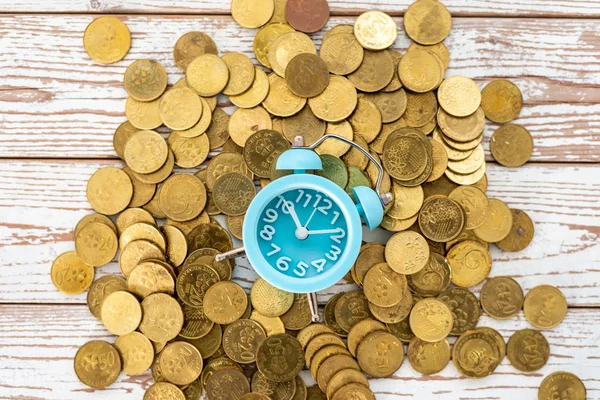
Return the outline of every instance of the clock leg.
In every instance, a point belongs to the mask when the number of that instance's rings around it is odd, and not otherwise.
[[[319,313],[318,304],[318,300],[317,293],[312,292],[314,293],[307,293],[308,299],[309,308],[311,313],[313,323],[314,322],[320,322],[321,318]]]
[[[218,262],[225,261],[223,260],[239,257],[244,255],[245,253],[245,249],[244,247],[240,247],[231,250],[224,253],[219,254],[215,256],[215,260]]]

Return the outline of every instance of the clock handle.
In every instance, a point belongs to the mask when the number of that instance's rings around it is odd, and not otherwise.
[[[339,140],[355,148],[361,152],[375,165],[378,170],[378,176],[375,188],[375,190],[384,208],[393,201],[393,197],[391,193],[380,193],[381,185],[384,174],[384,170],[381,164],[366,150],[354,142],[342,136],[334,134],[327,134],[318,139],[318,140],[306,148],[312,150],[313,150],[326,140],[330,138]],[[294,147],[297,147],[297,143],[303,143],[303,136],[297,136],[294,140]]]
[[[309,308],[311,313],[312,321],[313,322],[320,322],[321,320],[318,307],[318,300],[317,293],[313,292],[311,293],[307,293]]]
[[[215,261],[220,262],[224,261],[225,260],[242,256],[245,254],[245,249],[242,245],[242,247],[236,248],[231,250],[224,253],[217,254],[215,257]]]

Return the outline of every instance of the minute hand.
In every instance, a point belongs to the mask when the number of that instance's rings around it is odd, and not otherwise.
[[[317,234],[325,234],[336,233],[340,232],[340,229],[338,228],[336,229],[318,230],[312,230],[308,231],[309,236],[310,235]]]
[[[285,201],[284,199],[284,204],[287,209],[292,217],[294,221],[295,225],[297,229],[302,227],[302,226],[296,213],[295,210],[294,204],[290,201]]]

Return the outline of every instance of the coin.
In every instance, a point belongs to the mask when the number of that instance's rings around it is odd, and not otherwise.
[[[507,80],[495,80],[486,85],[482,91],[482,107],[486,117],[490,120],[497,123],[507,123],[517,118],[523,106],[523,98],[520,89],[513,83]]]
[[[168,146],[174,154],[174,162],[179,166],[183,168],[193,168],[198,166],[206,160],[210,149],[210,145],[208,135],[202,134],[199,136],[191,138],[186,138],[178,135],[177,131],[173,131],[169,136],[167,140]]]
[[[365,50],[362,62],[358,69],[347,76],[356,89],[366,92],[376,92],[386,87],[391,81],[395,73],[394,62],[388,52],[382,51],[375,51]]]
[[[141,207],[151,201],[155,193],[156,189],[156,185],[154,184],[145,183],[139,180],[133,171],[127,166],[126,166],[121,169],[127,173],[131,181],[133,188],[133,194],[128,207],[133,208]]]
[[[211,123],[212,115],[209,103],[202,97],[198,97],[193,90],[192,91],[199,99],[201,104],[202,105],[198,108],[202,110],[201,115],[198,121],[188,129],[180,130],[176,130],[178,136],[188,138],[196,138],[204,133],[208,133],[207,129]],[[216,141],[217,147],[220,147],[228,137],[228,132],[226,131],[227,136],[223,139],[219,136],[223,135],[222,131],[214,130],[209,137],[209,140],[212,139]],[[177,112],[174,112],[170,118],[173,118],[177,116]],[[181,124],[181,121],[176,120],[175,124]],[[182,111],[186,109],[186,107],[182,107]],[[193,115],[193,111],[188,115]],[[211,142],[211,148],[214,146]],[[223,111],[220,108],[219,111]],[[195,112],[197,113],[197,108]]]
[[[420,296],[427,297],[437,296],[444,290],[447,288],[451,280],[451,270],[447,259],[441,254],[430,252],[430,256],[428,262],[423,269],[416,273],[407,276],[407,282],[408,286],[412,292]]]
[[[375,400],[375,396],[370,390],[370,389],[356,383],[351,383],[341,388],[336,392],[331,400],[340,400],[349,399],[353,397],[363,400]],[[317,397],[315,397],[315,400],[320,399]]]
[[[131,200],[133,195],[133,186],[127,174],[119,168],[111,167],[105,167],[97,170],[90,178],[87,184],[86,194],[88,201],[94,210],[102,214],[111,215],[116,214],[122,211],[127,207]]]
[[[257,32],[254,39],[253,48],[257,61],[267,68],[272,68],[268,58],[269,50],[273,41],[282,34],[295,31],[295,29],[283,21],[278,22],[273,22],[266,25]]]
[[[165,237],[167,242],[167,255],[171,264],[175,267],[181,265],[184,261],[186,257],[187,253],[187,240],[183,232],[174,226],[166,225],[159,228]]]
[[[95,61],[102,64],[112,64],[124,58],[128,52],[131,46],[131,35],[127,25],[119,19],[114,17],[105,16],[94,19],[86,28],[83,39],[84,48],[88,55]]]
[[[427,165],[427,149],[423,143],[415,137],[403,134],[389,139],[386,143],[382,154],[383,164],[386,170],[392,177],[401,181],[407,181],[417,178],[425,169]]]
[[[125,158],[123,154],[125,145],[128,140],[140,130],[132,125],[129,121],[125,121],[116,128],[113,138],[113,144],[114,150],[121,159]]]
[[[369,160],[364,153],[363,153],[356,148],[352,147],[349,152],[344,155],[343,160],[347,165],[348,167],[352,166],[358,169],[362,172],[366,169],[369,163]],[[363,149],[367,149],[368,145],[366,141],[359,135],[354,135],[354,142]],[[366,184],[368,186],[370,185]]]
[[[110,262],[116,254],[118,247],[117,237],[114,231],[108,226],[100,222],[91,222],[82,227],[75,238],[75,246],[77,254],[82,262],[94,266],[101,266]],[[85,282],[84,275],[76,277],[81,282]],[[72,273],[77,269],[70,269],[69,272]],[[93,275],[89,278],[93,279]],[[80,275],[82,270],[79,270]],[[65,271],[63,274],[68,273]]]
[[[242,368],[235,362],[226,357],[221,357],[219,358],[213,359],[207,362],[206,366],[204,366],[200,379],[202,387],[206,392],[206,386],[208,381],[216,371],[227,368],[231,368],[242,372]]]
[[[173,277],[166,268],[157,262],[149,261],[144,261],[137,265],[130,273],[128,280],[128,290],[142,298],[142,299],[154,293],[167,293],[173,296],[175,283]]]
[[[174,167],[175,160],[173,152],[170,149],[168,152],[167,159],[163,166],[153,173],[147,174],[140,174],[133,171],[132,172],[137,179],[145,183],[152,184],[158,184],[162,182],[168,178],[172,172]],[[153,200],[157,199],[159,192],[159,187],[157,187],[153,199],[143,207],[146,207],[153,202]]]
[[[231,116],[229,123],[229,132],[232,139],[239,146],[244,147],[247,140],[254,133],[264,129],[272,129],[272,124],[271,117],[263,107],[258,106],[250,109],[237,109]]]
[[[235,172],[230,172],[220,177],[217,181],[213,189],[213,199],[217,208],[226,215],[241,215],[245,213],[256,194],[256,189],[253,182],[247,177],[242,174]]]
[[[233,246],[231,239],[227,231],[218,224],[204,223],[194,228],[188,235],[188,248],[190,253],[202,248],[213,248],[221,252],[225,252],[231,250]]]
[[[285,77],[285,72],[290,61],[297,55],[305,53],[316,54],[316,48],[312,40],[305,34],[301,32],[287,32],[280,35],[272,41],[268,51],[268,61],[274,73],[281,77]]]
[[[426,50],[416,48],[407,52],[402,58],[398,66],[398,73],[403,86],[414,92],[421,93],[429,92],[437,87],[443,79],[444,69],[441,60],[432,53]]]
[[[175,174],[166,180],[160,191],[159,200],[161,208],[167,217],[175,221],[188,221],[194,219],[201,213],[205,206],[206,202],[206,189],[200,180],[193,175],[185,174]]]
[[[528,372],[536,371],[543,367],[548,361],[550,354],[550,347],[548,341],[542,333],[536,330],[530,329],[524,329],[515,332],[508,341],[507,348],[508,358],[512,366],[521,371]]]
[[[129,66],[125,72],[123,81],[125,89],[132,98],[138,101],[147,102],[155,100],[161,96],[167,87],[167,74],[165,70],[158,61],[149,59],[141,59],[135,61]]]
[[[177,400],[186,400],[184,393],[176,386],[170,383],[166,382],[157,382],[150,386],[144,394],[143,400],[160,400],[164,399]]]
[[[265,396],[271,400],[285,400],[283,399],[291,400],[296,390],[296,383],[295,379],[284,382],[276,382],[268,380],[259,370],[253,374],[251,386],[253,394]],[[258,399],[262,400],[262,397]]]
[[[280,316],[280,318],[286,329],[292,331],[298,331],[307,326],[312,322],[312,317],[308,302],[308,295],[301,293],[296,293],[294,296],[294,301],[291,308],[287,312]]]
[[[320,323],[313,323],[304,328],[298,332],[297,339],[301,344],[303,348],[306,348],[307,344],[315,337],[320,334],[325,333],[335,333],[328,326]]]
[[[126,335],[119,336],[116,340],[114,345],[121,357],[122,363],[122,368],[124,372],[130,375],[138,375],[142,374],[149,369],[153,362],[154,358],[154,350],[150,341],[142,334],[138,332],[132,332]]]
[[[102,304],[100,318],[107,330],[112,333],[119,336],[128,334],[136,330],[140,324],[142,317],[142,310],[139,301],[130,293],[123,291],[118,291],[112,293],[105,298]]]
[[[166,126],[172,129],[181,131],[189,129],[196,125],[203,113],[203,104],[201,99],[194,90],[186,87],[174,88],[168,91],[161,97],[161,101],[159,105],[159,111],[161,119]]]
[[[93,266],[85,263],[78,255],[75,251],[71,251],[63,253],[56,258],[53,263],[50,271],[52,282],[56,288],[63,293],[72,295],[81,293],[88,289],[92,284],[95,275],[95,271]]]
[[[175,299],[168,295],[163,293],[156,293],[145,298],[142,303],[143,317],[138,329],[149,339],[155,342],[166,342],[175,338],[182,329],[184,321],[184,315],[180,305]]]
[[[573,373],[559,371],[561,372],[555,372],[547,376],[540,385],[538,393],[538,400],[543,400],[555,398],[559,398],[566,395],[569,400],[584,400],[587,398],[586,389],[582,381]]]
[[[457,117],[465,117],[472,114],[477,111],[481,103],[481,93],[476,83],[469,78],[462,76],[453,76],[443,81],[438,90],[438,100],[441,107],[448,113]],[[433,0],[426,0],[429,2]]]
[[[453,316],[451,311],[446,304],[440,300],[428,298],[418,301],[414,306],[409,319],[411,329],[415,336],[422,340],[429,342],[437,342],[447,337],[453,329]]]
[[[446,7],[441,3],[435,0],[426,0],[422,2],[414,2],[407,10],[404,16],[404,25],[407,35],[416,42],[422,45],[433,45],[441,42],[447,37],[450,32],[452,24],[450,14]]]
[[[392,185],[392,192],[394,196],[394,202],[387,215],[396,219],[406,219],[418,214],[418,213],[422,206],[424,197],[422,186],[409,187],[403,186],[394,182]]]
[[[442,108],[438,109],[437,116],[437,122],[445,136],[453,140],[460,142],[468,142],[477,139],[481,134],[485,125],[485,116],[482,108],[480,106],[473,114],[463,117],[456,117],[448,113]]]
[[[489,201],[488,215],[483,224],[473,230],[477,237],[490,243],[499,242],[508,236],[512,229],[513,219],[512,212],[505,203],[498,199],[491,198]]]
[[[287,0],[285,8],[285,17],[289,24],[297,30],[302,32],[309,33],[317,32],[325,26],[329,18],[330,12],[329,6],[327,0],[312,0],[308,1],[296,0]]]
[[[487,164],[483,163],[480,168],[471,174],[465,175],[458,174],[449,169],[445,170],[445,175],[453,182],[462,185],[471,185],[475,183],[481,179],[484,175],[486,170],[486,165]]]
[[[324,309],[323,316],[324,321],[327,327],[331,330],[337,335],[343,337],[347,336],[347,331],[341,328],[336,319],[335,310],[337,303],[344,293],[338,293],[331,297],[326,304]]]
[[[181,341],[176,341],[167,345],[161,353],[159,360],[160,366],[164,377],[170,382],[176,385],[187,385],[191,383],[199,377],[202,370],[203,364],[202,356],[197,348],[187,342]]]
[[[452,360],[457,370],[464,376],[470,378],[482,378],[490,375],[500,363],[502,358],[498,346],[493,337],[489,336],[486,332],[479,330],[473,330],[465,333],[458,338],[453,347],[452,354]]]
[[[226,63],[215,54],[206,53],[197,57],[190,62],[186,71],[187,83],[192,88],[201,96],[206,97],[211,97],[221,92],[227,85],[229,78],[229,71]]]
[[[223,340],[223,346],[225,351],[230,358],[235,361],[243,364],[247,364],[255,361],[255,354],[259,344],[266,338],[266,334],[260,323],[247,319],[240,319],[227,326],[224,333]]]
[[[452,283],[461,287],[472,287],[477,285],[487,278],[491,268],[492,260],[489,251],[481,243],[471,240],[467,240],[457,244],[447,253],[447,257],[452,273]]]
[[[381,130],[382,124],[382,116],[376,104],[371,101],[361,97],[358,101],[358,105],[349,120],[355,134],[360,136],[368,143],[374,141]]]
[[[269,92],[270,86],[268,78],[265,72],[261,69],[255,66],[255,77],[253,82],[249,89],[244,92],[237,95],[228,96],[233,104],[241,108],[252,108],[261,104],[266,98]]]
[[[98,340],[86,342],[77,352],[74,359],[74,367],[76,375],[81,382],[90,387],[96,389],[102,389],[114,383],[118,377],[121,371],[121,361],[117,350],[107,342]]]
[[[534,234],[534,225],[532,220],[524,211],[516,209],[511,209],[512,217],[512,226],[508,235],[503,239],[495,243],[501,250],[512,252],[520,251],[526,248],[532,241]]]
[[[408,343],[416,336],[412,332],[409,321],[409,317],[408,316],[399,322],[393,323],[387,323],[386,325],[389,331],[393,334],[404,343]]]
[[[465,229],[471,230],[480,226],[484,223],[488,215],[489,202],[486,195],[480,190],[474,187],[459,186],[450,193],[449,199],[453,200],[461,206],[464,211],[465,217]]]
[[[334,308],[335,319],[344,332],[349,332],[352,327],[353,326],[360,321],[368,318],[372,318],[372,315],[369,309],[368,301],[363,292],[359,290],[355,290],[343,294],[337,301]]]
[[[144,130],[155,129],[162,125],[162,121],[160,118],[159,110],[160,98],[150,102],[144,102],[138,101],[130,97],[127,98],[125,110],[126,116],[130,123],[137,129]]]
[[[134,240],[129,242],[121,252],[119,256],[119,264],[121,271],[125,277],[129,277],[131,273],[137,266],[142,261],[150,259],[155,259],[164,260],[164,256],[162,250],[155,244],[147,240]]]
[[[217,262],[215,259],[216,254],[217,255],[221,253],[217,250],[212,248],[200,248],[191,253],[187,258],[183,266],[183,268],[196,263],[208,265],[218,274],[220,280],[223,281],[230,280],[232,273],[232,267],[228,259],[226,260]]]
[[[307,146],[311,145],[318,140],[325,134],[327,125],[326,122],[319,119],[314,115],[309,106],[304,106],[301,111],[293,116],[283,120],[282,125],[283,134],[288,141],[293,143],[295,138],[300,135],[304,138],[304,144]]]
[[[200,264],[190,264],[181,271],[177,278],[176,287],[179,298],[184,304],[194,307],[201,307],[207,290],[211,286],[219,281],[219,277],[216,271],[208,265]]]
[[[354,29],[354,34],[359,43],[366,49],[375,50],[382,50],[388,48],[396,41],[397,35],[397,25],[389,15],[380,11],[367,11],[359,16],[355,22]]]
[[[328,86],[330,77],[327,65],[323,59],[315,54],[307,53],[303,53],[297,55],[289,61],[285,71],[285,79],[291,92],[298,96],[307,98],[314,97],[322,93]],[[291,4],[289,0],[287,5]],[[317,1],[325,1],[323,0],[314,0]]]
[[[415,337],[410,342],[408,347],[407,358],[413,368],[418,372],[424,375],[432,375],[440,372],[447,366],[450,361],[451,355],[450,345],[446,339],[436,342],[425,342]]]
[[[451,311],[453,316],[453,327],[450,334],[457,336],[475,328],[481,316],[481,309],[477,297],[467,289],[459,287],[452,287],[443,291],[437,298],[446,304]]]
[[[424,203],[419,213],[419,225],[424,235],[429,239],[438,242],[447,242],[457,237],[463,229],[465,222],[465,213],[458,203],[450,198],[441,195],[437,195],[428,198]]]
[[[291,91],[286,80],[283,78],[275,74],[270,74],[268,78],[270,87],[269,92],[262,104],[265,109],[275,116],[284,117],[289,117],[294,115],[304,108],[307,100],[303,97],[298,96]]]
[[[354,266],[357,280],[356,284],[362,285],[365,277],[369,270],[376,265],[385,262],[384,252],[386,247],[380,243],[372,242],[374,243],[368,243],[362,246]]]
[[[265,178],[270,176],[271,165],[279,154],[290,148],[290,144],[280,133],[273,130],[261,130],[249,137],[243,150],[243,156],[247,166],[253,173],[260,177]]]
[[[541,285],[529,290],[525,298],[523,307],[526,318],[531,324],[540,329],[550,329],[560,324],[564,318],[567,312],[567,302],[565,296],[558,288],[547,285]]]
[[[277,382],[284,382],[289,381],[295,377],[302,369],[304,363],[302,346],[297,339],[287,334],[279,334],[268,337],[261,342],[256,352],[256,362],[259,370],[267,379]]]
[[[215,355],[221,348],[223,334],[221,326],[218,324],[214,324],[210,331],[205,335],[198,339],[183,339],[196,347],[200,352],[204,358],[209,358]],[[224,352],[222,355],[225,356]]]
[[[343,387],[350,384],[355,383],[360,385],[366,388],[369,388],[369,384],[368,380],[363,373],[355,369],[348,368],[338,372],[331,378],[327,384],[327,396],[330,400],[334,397],[335,393]]]
[[[331,76],[327,87],[324,92],[319,95],[308,100],[308,103],[312,111],[318,118],[328,122],[339,122],[349,117],[355,109],[358,101],[356,89],[352,83],[344,77],[338,76]]]
[[[508,124],[502,126],[495,131],[490,140],[490,150],[494,159],[504,166],[511,167],[519,167],[526,163],[532,155],[534,146],[531,135],[527,129],[520,125],[514,124]]]
[[[355,360],[351,356],[344,354],[336,354],[325,359],[318,370],[315,380],[317,381],[321,390],[326,391],[328,386],[328,383],[334,375],[343,370],[350,369],[360,370],[359,366]]]
[[[205,315],[203,307],[191,307],[184,304],[182,308],[184,315],[184,324],[179,335],[180,336],[185,339],[198,339],[207,335],[215,324]]]
[[[486,314],[496,319],[508,319],[518,314],[523,306],[524,298],[523,291],[519,284],[513,279],[509,277],[495,277],[488,280],[483,286],[480,294],[481,304]]]
[[[161,168],[166,162],[168,155],[168,148],[167,144],[160,134],[149,130],[145,130],[139,132],[127,141],[124,151],[124,158],[130,168],[134,171],[141,174],[147,174],[155,172]]]
[[[348,334],[348,349],[353,356],[356,356],[356,352],[360,342],[371,333],[378,331],[387,331],[387,327],[382,323],[378,321],[371,319],[366,319],[359,322],[352,327]]]
[[[377,107],[381,113],[383,123],[390,123],[399,119],[405,112],[407,105],[407,96],[404,89],[400,89],[398,90],[384,93],[383,91],[375,94],[365,94],[363,97],[373,102]]]
[[[237,23],[243,27],[248,28],[257,28],[267,23],[272,17],[274,10],[274,4],[273,0],[260,0],[256,1],[244,0],[233,0],[231,4],[231,12],[232,16]]]
[[[135,240],[147,240],[158,246],[163,254],[166,250],[166,242],[163,235],[160,232],[155,226],[147,223],[135,223],[124,230],[119,238],[119,247],[122,251],[131,242]]]
[[[364,291],[366,296],[369,301],[381,307],[390,307],[401,301],[403,292],[407,289],[406,277],[392,270],[387,263],[379,263],[369,269],[364,278],[363,283]]]
[[[224,89],[222,90],[223,94],[230,96],[238,95],[243,93],[251,87],[255,78],[255,68],[250,59],[244,54],[237,52],[231,52],[223,55],[221,58],[225,63],[229,70],[229,79]]]
[[[254,283],[251,289],[250,296],[253,308],[263,315],[269,317],[278,317],[284,314],[292,307],[294,300],[294,296],[291,292],[286,292],[273,286],[265,280],[259,277]]]
[[[339,33],[328,36],[326,40],[324,38],[321,45],[319,54],[332,74],[341,75],[347,75],[357,70],[363,61],[364,55],[364,49],[350,31],[349,33]]]
[[[228,281],[215,283],[207,289],[204,298],[203,306],[206,314],[209,319],[216,323],[223,324],[229,324],[240,318],[244,313],[247,307],[248,301],[247,297],[244,291],[238,284]]]
[[[114,292],[127,290],[127,282],[122,278],[115,275],[106,275],[93,282],[87,296],[87,304],[90,311],[97,319],[100,319],[101,304],[107,296]]]
[[[202,32],[192,31],[181,36],[177,41],[175,45],[173,54],[176,65],[183,71],[185,72],[192,60],[201,55],[207,53],[217,55],[217,48],[213,39],[208,35]]]
[[[327,399],[326,395],[322,392],[318,386],[312,386],[307,388],[307,400],[327,400]]]
[[[429,247],[425,239],[418,233],[410,231],[403,231],[395,234],[390,238],[385,247],[385,259],[391,269],[400,274],[413,274],[418,272],[425,267],[429,259]]]

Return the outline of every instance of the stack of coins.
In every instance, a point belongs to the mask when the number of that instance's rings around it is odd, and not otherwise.
[[[124,80],[127,119],[114,133],[114,150],[127,166],[101,168],[88,180],[87,197],[96,213],[85,216],[75,227],[75,250],[58,256],[50,273],[57,288],[68,295],[88,291],[88,308],[117,339],[114,344],[95,340],[82,346],[75,357],[75,370],[82,383],[97,389],[114,383],[121,371],[134,376],[150,368],[155,381],[143,399],[198,399],[203,391],[209,399],[276,400],[374,398],[367,377],[382,378],[394,374],[406,357],[415,370],[425,375],[438,373],[451,361],[464,377],[481,378],[490,375],[506,356],[516,369],[532,373],[546,364],[551,348],[540,330],[526,329],[515,332],[508,342],[494,329],[477,325],[483,312],[496,319],[510,319],[522,311],[535,328],[550,329],[561,323],[567,311],[566,299],[558,289],[543,284],[525,294],[514,278],[498,276],[488,279],[492,266],[490,242],[505,251],[521,251],[533,241],[534,224],[526,213],[488,196],[483,138],[486,118],[502,125],[490,139],[490,152],[500,164],[511,167],[523,165],[533,153],[533,142],[526,128],[511,123],[520,113],[523,101],[519,88],[507,80],[492,81],[481,92],[474,81],[464,76],[445,77],[451,57],[443,42],[451,30],[451,15],[438,0],[418,0],[407,9],[404,20],[405,33],[414,41],[405,54],[391,48],[399,35],[396,22],[384,12],[370,11],[359,16],[354,25],[336,25],[326,32],[319,51],[308,34],[322,29],[329,19],[327,0],[233,0],[232,16],[242,27],[259,28],[253,45],[258,67],[245,54],[226,53],[219,57],[216,43],[204,32],[187,32],[174,44],[174,62],[186,75],[169,88],[165,70],[156,60],[136,60],[126,70]],[[235,274],[233,261],[215,262],[215,256],[233,248],[232,236],[241,240],[244,215],[255,194],[257,179],[262,187],[291,172],[275,170],[277,157],[300,135],[310,145],[329,132],[357,142],[385,167],[382,190],[394,193],[381,227],[395,234],[385,243],[365,243],[345,280],[356,284],[355,289],[332,296],[323,309],[324,324],[313,324],[306,297],[277,289],[262,279],[255,280],[248,296],[232,278]],[[368,158],[345,143],[329,139],[317,147],[324,169],[316,172],[351,193],[354,186],[375,186],[378,171]],[[119,62],[130,49],[129,29],[117,18],[100,17],[89,25],[83,41],[89,56],[101,63]],[[540,388],[540,399],[551,398],[556,391],[574,393],[574,399],[585,399],[585,387],[575,375],[559,372],[546,377]],[[94,281],[95,269],[110,262],[117,254],[122,276],[108,275]],[[230,116],[217,106],[217,95],[225,94],[237,108]],[[298,374],[305,366],[318,385],[307,387]],[[469,290],[483,282],[479,299]],[[192,172],[172,174],[175,164]],[[223,214],[228,230],[212,217]],[[210,150],[219,152],[205,166]],[[104,28],[116,33],[110,37],[102,34]],[[452,348],[447,337],[458,336]]]

